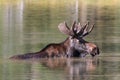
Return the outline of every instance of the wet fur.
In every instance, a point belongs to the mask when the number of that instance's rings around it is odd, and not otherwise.
[[[69,38],[66,39],[66,40],[62,42],[57,44],[53,43],[49,44],[44,48],[40,51],[38,52],[33,53],[29,53],[25,54],[17,55],[10,57],[10,59],[24,59],[37,58],[43,58],[56,57],[66,57],[67,55],[67,51],[69,44]]]

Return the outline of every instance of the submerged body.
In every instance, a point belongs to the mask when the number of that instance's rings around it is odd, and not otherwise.
[[[99,50],[97,46],[95,44],[87,42],[88,41],[84,41],[84,43],[82,42],[81,44],[79,41],[79,44],[75,44],[75,45],[70,44],[70,40],[68,37],[65,41],[57,44],[58,43],[53,43],[52,45],[52,43],[46,46],[46,47],[39,51],[34,53],[30,53],[18,55],[16,55],[9,58],[14,59],[24,59],[39,58],[46,58],[61,57],[84,57],[88,54],[89,54],[93,57],[98,54],[99,54]],[[72,45],[71,47],[69,46]]]

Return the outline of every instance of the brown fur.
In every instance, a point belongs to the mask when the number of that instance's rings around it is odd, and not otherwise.
[[[11,59],[23,59],[36,58],[40,58],[53,57],[59,57],[63,56],[63,57],[67,56],[67,50],[70,44],[69,43],[69,38],[66,39],[66,40],[62,42],[57,44],[53,43],[52,43],[48,45],[40,51],[39,52],[31,53],[24,54],[20,55],[16,55],[9,58]]]

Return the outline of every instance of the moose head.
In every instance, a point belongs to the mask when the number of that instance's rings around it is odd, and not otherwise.
[[[87,35],[93,30],[94,26],[95,25],[92,25],[90,26],[88,21],[85,25],[83,25],[80,23],[77,24],[74,20],[74,22],[71,28],[68,27],[66,22],[62,23],[60,23],[58,27],[61,32],[67,35],[69,35],[69,46],[70,46],[68,50],[67,55],[70,57],[83,57],[87,55],[88,54],[90,54],[93,58],[94,56],[99,54],[99,49],[95,44],[84,40],[83,38]]]

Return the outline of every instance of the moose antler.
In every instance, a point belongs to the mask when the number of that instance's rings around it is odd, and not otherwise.
[[[93,30],[94,26],[95,25],[93,25],[89,27],[89,22],[88,22],[84,25],[82,26],[80,22],[77,24],[76,21],[74,21],[72,27],[70,28],[68,27],[66,22],[62,23],[60,23],[58,27],[61,32],[70,36],[81,37],[82,38],[87,35]]]

